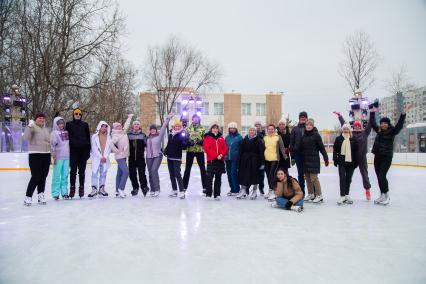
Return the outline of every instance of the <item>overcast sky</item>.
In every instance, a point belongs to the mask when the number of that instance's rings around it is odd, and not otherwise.
[[[244,93],[265,93],[271,91],[282,91],[286,94],[283,99],[283,112],[295,118],[300,110],[306,110],[316,121],[319,128],[332,128],[336,123],[332,110],[344,110],[348,107],[347,100],[351,94],[344,81],[338,73],[338,65],[342,58],[342,44],[347,35],[361,29],[371,36],[382,59],[376,73],[376,83],[365,94],[370,98],[380,98],[387,95],[384,85],[392,70],[405,65],[411,81],[418,86],[426,86],[426,0],[363,0],[339,1],[323,0],[319,1],[285,0],[273,1],[269,0],[253,1],[213,0],[209,1],[193,0],[166,1],[162,0],[150,1],[119,0],[120,9],[126,17],[127,35],[123,38],[125,55],[137,68],[141,68],[145,58],[147,47],[164,43],[171,35],[175,35],[200,50],[213,61],[220,64],[223,75],[221,85],[224,92],[234,90]]]

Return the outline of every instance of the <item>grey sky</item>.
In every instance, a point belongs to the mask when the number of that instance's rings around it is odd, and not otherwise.
[[[412,82],[419,86],[426,86],[426,0],[389,0],[375,1],[371,0],[341,1],[324,0],[320,1],[271,1],[240,1],[224,0],[199,1],[193,0],[167,1],[161,0],[151,1],[119,0],[120,8],[127,18],[128,35],[123,39],[126,57],[134,63],[138,69],[142,66],[148,45],[163,44],[170,35],[176,35],[186,42],[201,50],[212,60],[220,64],[223,72],[222,91],[234,90],[244,93],[265,93],[271,91],[285,91],[283,111],[295,119],[300,110],[306,110],[316,121],[319,128],[332,128],[337,122],[331,111],[336,110],[345,111],[350,93],[348,87],[338,73],[338,64],[342,57],[341,49],[342,43],[347,35],[361,28],[371,36],[382,59],[379,67],[376,72],[376,83],[365,94],[370,98],[382,97],[387,95],[384,82],[389,76],[392,69],[396,69],[401,65],[405,65]]]

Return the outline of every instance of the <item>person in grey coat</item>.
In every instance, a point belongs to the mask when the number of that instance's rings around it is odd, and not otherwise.
[[[367,125],[364,130],[360,121],[354,121],[353,126],[353,130],[352,134],[358,145],[356,154],[360,173],[362,177],[363,184],[365,191],[365,195],[367,200],[371,200],[371,194],[370,192],[371,186],[368,173],[367,154],[368,137],[371,133],[372,127],[370,120],[369,120]],[[334,112],[338,117],[339,121],[342,127],[346,122],[342,115],[338,112]]]
[[[161,146],[168,124],[170,120],[173,116],[173,114],[169,114],[163,124],[159,132],[155,124],[151,125],[149,134],[147,138],[146,153],[146,162],[148,170],[150,187],[150,191],[151,197],[158,197],[160,192],[160,183],[158,171],[162,161],[163,155]]]

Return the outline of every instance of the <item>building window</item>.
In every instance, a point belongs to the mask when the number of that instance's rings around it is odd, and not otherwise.
[[[248,126],[242,126],[241,129],[241,134],[244,136],[248,134],[248,131],[250,127]]]
[[[203,102],[203,107],[202,114],[205,115],[209,115],[209,102]]]
[[[242,103],[241,107],[242,109],[242,115],[251,115],[251,103]]]
[[[265,116],[266,106],[266,104],[264,103],[256,103],[256,116]]]
[[[224,113],[224,107],[223,103],[214,103],[214,115],[223,115]]]
[[[179,102],[175,102],[173,106],[171,112],[172,110],[172,113],[176,114],[180,114],[181,110],[181,103]]]

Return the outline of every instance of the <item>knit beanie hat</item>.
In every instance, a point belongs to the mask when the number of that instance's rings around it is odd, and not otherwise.
[[[132,126],[136,125],[136,124],[140,125],[140,121],[136,120],[134,122],[133,120]]]
[[[359,120],[355,121],[354,120],[353,127],[354,128],[359,127],[357,128],[362,128],[362,124],[361,121],[357,121]]]
[[[254,125],[261,125],[262,127],[262,125],[261,121],[255,121]]]
[[[218,126],[216,127],[220,128],[219,124],[220,126],[219,122],[215,121],[214,121],[210,124],[209,129],[210,131],[214,126]]]
[[[233,128],[237,129],[237,123],[235,122],[231,122],[228,124],[228,128]]]
[[[303,117],[308,118],[308,115],[306,111],[303,111],[299,113],[299,118]]]
[[[346,128],[350,130],[351,132],[352,130],[350,124],[346,123],[342,125],[341,129],[342,131]]]
[[[309,118],[306,123],[307,125],[309,123],[313,125],[314,127],[315,125],[315,120],[311,118]]]
[[[391,125],[391,121],[390,120],[388,117],[384,117],[380,119],[380,124],[383,123],[387,123],[385,124]]]
[[[44,113],[40,112],[36,113],[36,114],[34,118],[35,120],[40,117],[46,118],[44,117],[46,117]]]
[[[73,114],[77,113],[81,114],[82,113],[81,109],[77,107],[78,108],[74,108],[73,110]]]
[[[157,125],[155,124],[151,124],[149,128],[149,130],[156,129],[157,131]]]
[[[285,124],[286,126],[286,120],[282,118],[282,119],[279,120],[278,125],[281,124]]]

